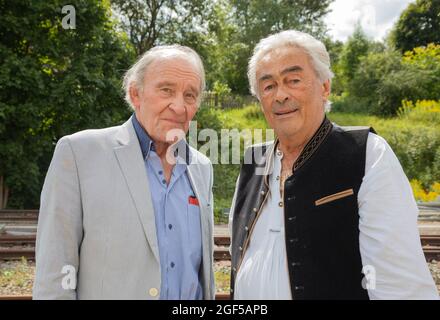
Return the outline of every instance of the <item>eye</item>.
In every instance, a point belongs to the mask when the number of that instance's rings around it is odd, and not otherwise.
[[[172,89],[165,87],[160,89],[162,90],[161,91],[167,94],[171,94],[172,93]]]
[[[274,87],[274,85],[269,85],[265,87],[264,86],[264,91],[267,91],[265,92],[272,90]]]
[[[187,101],[192,103],[196,101],[197,100],[197,96],[193,93],[187,93],[185,96],[185,98]]]
[[[300,80],[298,79],[291,79],[289,82],[289,83],[294,84],[296,84],[300,82]]]

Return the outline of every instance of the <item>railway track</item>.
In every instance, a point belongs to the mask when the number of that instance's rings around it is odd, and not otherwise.
[[[22,257],[33,260],[35,255],[35,246],[36,238],[34,234],[26,235],[20,235],[0,234],[0,260],[16,260]],[[37,224],[38,220],[38,210],[0,210],[0,225],[22,225]],[[427,261],[440,260],[440,235],[421,235],[421,241]],[[214,239],[215,244],[214,257],[215,261],[230,260],[230,256],[228,248],[231,238],[227,235],[216,235]],[[428,212],[431,216],[433,208],[426,208],[420,207],[421,212],[420,216],[424,216]]]
[[[35,235],[23,236],[0,235],[0,260],[18,260],[24,257],[30,260],[35,260]],[[440,261],[440,235],[427,235],[429,236],[422,235],[421,238],[422,247],[427,261],[435,260]],[[229,236],[215,236],[214,241],[215,245],[214,256],[214,260],[219,261],[226,260],[230,260],[230,256],[228,247],[230,242]]]
[[[37,223],[39,211],[37,210],[14,210],[2,209],[0,212],[0,224],[5,223],[29,222],[33,222]],[[419,211],[419,220],[425,220],[440,221],[440,203],[425,203],[418,205]]]
[[[38,210],[0,210],[0,224],[8,224],[15,223],[13,224],[28,223],[34,223],[36,224],[38,220]]]

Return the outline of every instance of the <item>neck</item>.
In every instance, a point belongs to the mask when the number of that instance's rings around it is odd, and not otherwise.
[[[158,142],[153,140],[154,142],[154,144],[155,150],[157,154],[161,159],[165,157],[168,149],[169,148],[171,144],[170,143],[162,142]]]
[[[302,132],[295,133],[294,135],[284,136],[281,135],[278,137],[279,141],[279,149],[283,152],[284,156],[288,158],[292,158],[296,159],[301,153],[306,145],[310,140],[319,128],[324,120],[325,114],[319,118],[315,122],[310,128],[309,130]]]

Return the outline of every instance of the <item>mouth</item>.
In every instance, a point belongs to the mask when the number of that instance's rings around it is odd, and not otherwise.
[[[173,123],[173,124],[177,125],[181,125],[185,124],[185,121],[181,121],[173,119],[162,119],[162,120]]]
[[[274,115],[278,117],[291,115],[297,112],[300,109],[294,109],[292,110],[283,110],[276,112],[274,112]]]

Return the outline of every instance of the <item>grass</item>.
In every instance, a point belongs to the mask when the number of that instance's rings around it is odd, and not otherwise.
[[[33,263],[29,263],[25,258],[21,258],[23,259],[19,261],[9,262],[0,262],[0,295],[14,295],[31,294],[32,290],[33,281],[34,275],[34,267]]]
[[[215,273],[214,271],[215,278],[216,292],[221,293],[229,293],[230,289],[230,266],[226,265],[221,266],[220,265],[216,267],[215,268]]]

